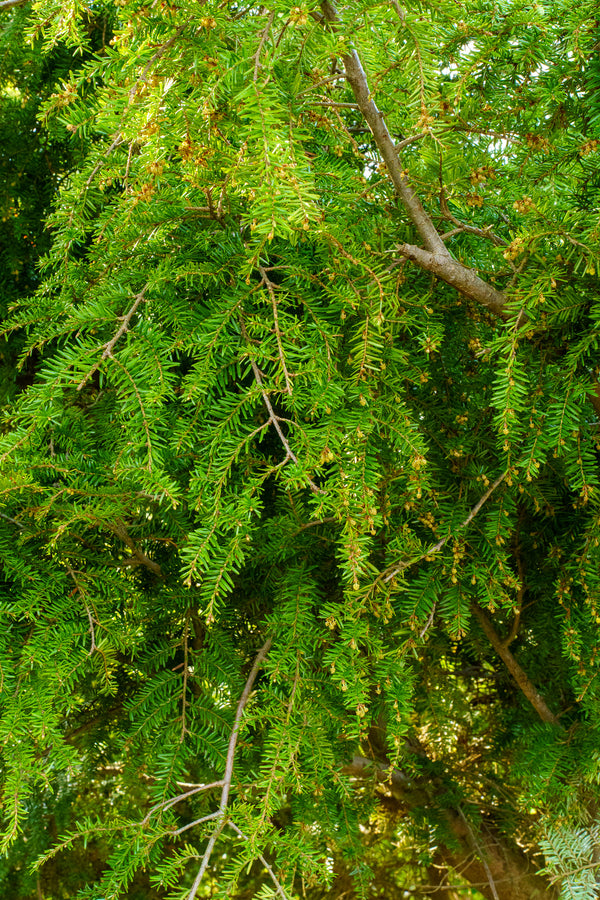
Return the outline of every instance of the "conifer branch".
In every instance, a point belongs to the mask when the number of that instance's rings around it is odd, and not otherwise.
[[[144,68],[141,75],[135,82],[131,88],[128,95],[128,100],[121,117],[126,115],[132,104],[140,84],[146,83],[148,74],[153,66],[176,41],[183,32],[191,20],[191,15],[175,32],[164,44],[160,46]],[[121,127],[113,135],[113,141],[96,165],[87,180],[85,187],[88,188],[110,154],[124,141],[122,129]]]
[[[3,0],[0,3],[0,12],[24,5],[30,0]]]
[[[534,708],[543,722],[554,725],[559,724],[559,719],[552,712],[525,672],[518,663],[508,648],[507,643],[500,638],[486,614],[474,600],[471,604],[471,611],[480,624],[485,634],[522,692]]]
[[[483,280],[471,269],[455,261],[449,254],[446,256],[428,251],[411,244],[403,243],[396,247],[404,257],[417,264],[420,268],[430,272],[468,297],[484,306],[501,319],[507,319],[505,295]]]
[[[497,247],[504,246],[508,246],[508,242],[491,231],[491,226],[482,229],[462,222],[451,212],[448,206],[445,191],[442,183],[440,193],[440,209],[443,217],[457,227],[454,230],[442,236],[442,240],[447,240],[449,236],[460,233],[468,233],[488,239]],[[441,171],[440,173],[440,182],[441,180]]]
[[[442,549],[449,540],[456,535],[450,533],[417,557],[398,563],[392,565],[379,575],[377,581],[382,580],[385,584],[390,581],[403,570],[438,552]],[[499,486],[506,476],[508,472],[505,472],[495,480],[469,512],[467,516],[459,526],[457,531],[460,531],[469,525],[489,498],[494,491]]]
[[[169,833],[171,836],[175,837],[190,829],[206,822],[214,820],[219,817],[220,814],[218,810],[186,824],[175,830]]]
[[[217,787],[222,787],[224,783],[222,779],[208,784],[195,785],[190,789],[174,797],[160,802],[154,805],[140,823],[141,826],[146,825],[154,813],[167,810],[178,803],[198,793],[210,790]]]
[[[260,59],[261,57],[262,51],[269,35],[271,27],[275,17],[275,11],[273,10],[269,15],[265,28],[261,36],[258,48],[254,57],[255,62],[253,76],[254,83],[258,81],[258,76],[261,65]]]
[[[92,655],[97,649],[95,638],[95,630],[94,621],[87,603],[84,591],[78,581],[75,573],[70,564],[65,563],[66,568],[75,585],[75,590],[71,593],[78,593],[82,600],[88,618],[90,630],[91,642],[91,646],[88,655]]]
[[[23,530],[25,526],[17,520],[1,512],[0,513],[0,517],[9,522],[10,522],[16,526],[21,530]]]
[[[108,342],[103,345],[103,352],[99,360],[92,367],[77,386],[77,390],[81,391],[89,379],[100,367],[103,361],[112,356],[114,348],[122,336],[129,331],[129,327],[133,316],[142,302],[145,302],[145,293],[148,288],[147,283],[142,290],[137,294],[132,305],[126,314],[118,319],[121,324],[114,336]]]
[[[393,140],[386,125],[383,115],[373,100],[364,68],[356,51],[352,50],[342,56],[346,77],[351,87],[360,110],[369,126],[392,180],[409,216],[422,238],[427,249],[431,252],[437,252],[443,257],[451,258],[436,229],[411,185],[401,163]],[[321,7],[325,20],[335,28],[339,23],[339,16],[333,3],[328,0],[323,0]]]
[[[258,671],[272,644],[272,640],[270,636],[260,649],[256,657],[242,693],[239,700],[229,741],[224,774],[222,781],[222,791],[218,811],[210,816],[217,819],[217,824],[207,844],[199,870],[187,900],[194,900],[201,881],[207,868],[215,845],[226,823],[226,813],[232,780],[237,743],[242,717],[250,696]]]

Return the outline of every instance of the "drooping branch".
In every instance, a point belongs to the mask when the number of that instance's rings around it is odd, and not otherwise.
[[[275,331],[279,355],[286,384],[286,390],[288,395],[292,396],[292,389],[291,382],[287,368],[279,323],[277,298],[275,292],[275,286],[269,277],[267,272],[263,266],[259,265],[258,270],[261,276],[263,284],[266,286],[272,304],[274,320]]]
[[[267,860],[260,854],[258,858],[267,871],[274,885],[277,894],[284,900],[288,900],[288,897]],[[230,821],[229,826],[239,837],[246,841],[249,841],[247,837],[234,823]]]
[[[280,440],[286,451],[286,457],[285,462],[290,458],[295,464],[299,464],[298,458],[293,451],[281,427],[280,422],[283,421],[275,412],[271,403],[268,393],[265,389],[262,374],[255,361],[250,356],[250,362],[254,377],[257,384],[260,389],[262,398],[269,415],[269,423],[272,424]],[[311,490],[316,493],[324,493],[323,489],[318,486],[308,475],[307,478]],[[249,338],[244,323],[240,319],[240,324],[243,336],[249,342]]]
[[[417,557],[394,563],[386,568],[378,577],[377,581],[389,582],[403,570],[440,551],[451,538],[456,535],[449,533]],[[504,472],[490,485],[486,491],[472,508],[457,530],[457,532],[467,527],[487,501],[491,495],[506,477],[507,472]]]
[[[73,593],[78,593],[82,600],[88,619],[90,629],[91,645],[89,652],[90,656],[97,650],[97,646],[95,638],[95,627],[94,620],[87,601],[85,593],[77,578],[75,571],[72,568],[69,563],[65,563],[66,568],[75,585]]]
[[[508,648],[507,643],[503,641],[495,630],[491,622],[486,614],[477,603],[473,602],[471,606],[472,613],[479,622],[486,636],[503,662],[524,695],[544,722],[555,725],[559,724],[559,719],[552,712],[525,672],[518,663]]]
[[[270,30],[275,17],[275,11],[272,11],[268,17],[267,23],[260,39],[259,45],[254,57],[255,65],[254,64],[253,80],[255,84],[258,80],[258,76],[261,65],[261,54],[269,35]]]

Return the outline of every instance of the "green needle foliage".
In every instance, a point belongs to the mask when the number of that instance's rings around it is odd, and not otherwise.
[[[600,689],[600,291],[600,27],[592,0],[409,3],[244,3],[188,0],[10,0],[0,4],[0,302],[4,342],[0,363],[0,774],[2,789],[1,891],[12,900],[185,900],[214,897],[324,900],[437,896],[495,900],[597,897],[599,873]]]

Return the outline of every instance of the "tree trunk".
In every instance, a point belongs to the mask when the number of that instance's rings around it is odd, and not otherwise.
[[[543,876],[536,874],[536,865],[519,845],[501,832],[489,816],[477,829],[470,824],[462,808],[441,806],[436,798],[447,794],[447,787],[439,776],[431,776],[426,772],[419,776],[409,777],[397,769],[360,757],[354,757],[352,764],[344,768],[344,773],[360,778],[374,778],[382,806],[394,815],[409,814],[418,808],[428,808],[442,818],[450,834],[448,842],[444,843],[441,835],[435,862],[456,871],[488,900],[556,900],[559,895],[558,889],[550,884]],[[435,896],[446,894],[446,900],[450,900],[451,891],[445,890],[438,881]],[[430,895],[425,889],[424,896]]]
[[[517,844],[495,830],[492,823],[487,823],[475,834],[460,810],[448,810],[446,820],[461,849],[440,846],[440,855],[445,865],[459,871],[462,877],[466,879],[488,900],[537,900],[558,898],[559,892],[544,877],[537,874],[531,860]]]

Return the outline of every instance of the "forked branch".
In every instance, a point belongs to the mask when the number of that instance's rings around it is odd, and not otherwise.
[[[397,146],[391,136],[382,113],[377,106],[371,94],[367,76],[357,52],[353,50],[342,57],[346,77],[353,91],[358,107],[370,129],[397,193],[411,221],[417,230],[424,244],[424,249],[406,244],[399,246],[400,252],[421,267],[436,274],[439,278],[488,308],[497,315],[504,317],[503,308],[506,301],[505,296],[483,280],[472,270],[454,260],[412,186],[400,158]],[[324,21],[334,28],[340,24],[338,13],[333,3],[328,0],[323,0],[321,7]]]
[[[260,854],[258,858],[267,871],[275,887],[277,894],[284,900],[288,900],[288,897],[267,860]],[[244,840],[248,840],[247,836],[232,822],[230,820],[229,826],[238,836]]]

